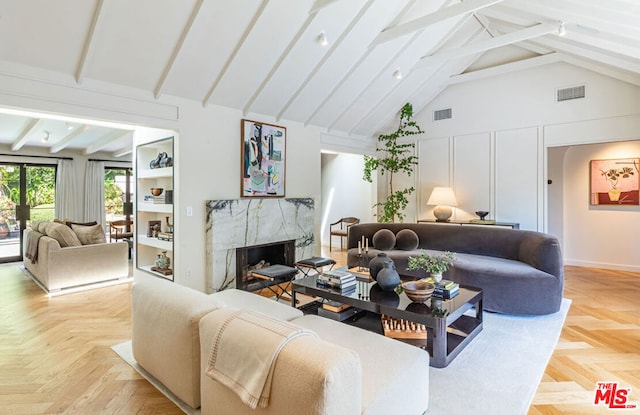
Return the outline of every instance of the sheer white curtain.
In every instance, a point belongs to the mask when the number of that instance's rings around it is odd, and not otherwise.
[[[79,220],[79,213],[77,206],[77,201],[78,195],[76,182],[75,165],[73,160],[59,159],[58,163],[56,175],[55,213],[55,217],[61,219],[66,219]]]
[[[88,161],[86,169],[85,186],[84,220],[88,222],[94,220],[104,227],[105,221],[104,198],[104,162],[94,161]]]

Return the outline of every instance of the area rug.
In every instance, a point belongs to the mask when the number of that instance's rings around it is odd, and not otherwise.
[[[485,312],[483,316],[483,331],[445,368],[430,368],[430,393],[428,415],[470,414],[479,415],[485,414],[498,415],[522,415],[526,414],[561,332],[571,301],[564,298],[559,312],[543,316],[512,316],[489,313]],[[131,350],[131,341],[112,346],[115,352],[187,414],[191,415],[200,414],[200,410],[194,410],[176,397],[135,362]]]
[[[445,368],[440,369],[430,368],[430,386],[429,415],[457,414],[522,415],[526,414],[558,340],[572,300],[564,299],[558,312],[550,315],[540,316],[511,316],[484,312],[483,318],[483,331]]]

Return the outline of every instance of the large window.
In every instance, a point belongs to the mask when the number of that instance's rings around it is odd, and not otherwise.
[[[105,167],[105,181],[104,185],[105,191],[105,209],[107,224],[115,220],[128,219],[132,213],[133,188],[132,181],[132,169],[124,168],[119,168]]]

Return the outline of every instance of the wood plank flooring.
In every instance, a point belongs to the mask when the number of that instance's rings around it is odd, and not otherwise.
[[[0,414],[179,414],[183,413],[113,352],[111,346],[130,339],[130,285],[126,284],[57,297],[49,297],[16,265],[0,265]],[[619,382],[621,387],[630,388],[629,401],[640,402],[640,274],[573,267],[566,267],[565,297],[572,299],[572,305],[560,339],[529,410],[529,415],[550,414],[600,414],[617,412],[593,404],[596,381]],[[345,263],[345,251],[324,252],[341,264]]]

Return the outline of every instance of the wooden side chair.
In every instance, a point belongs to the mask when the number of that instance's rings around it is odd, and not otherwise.
[[[109,241],[111,242],[114,240],[118,241],[122,239],[131,239],[133,236],[133,220],[115,220],[110,222]]]
[[[331,237],[336,236],[340,236],[340,249],[343,250],[343,238],[347,237],[349,227],[355,224],[358,224],[360,220],[354,217],[344,217],[335,222],[330,225],[330,252],[332,249]]]

